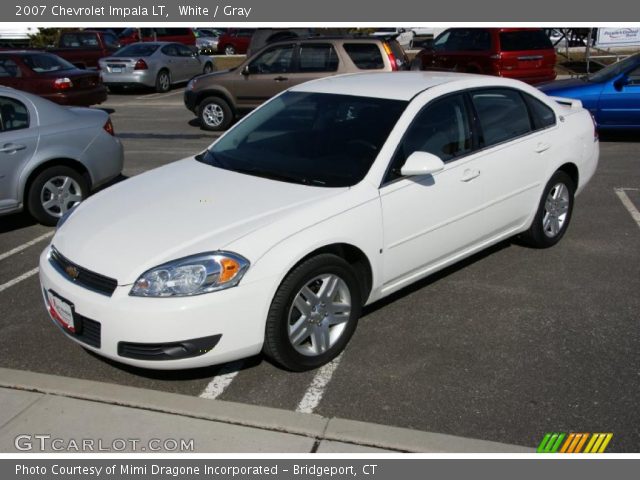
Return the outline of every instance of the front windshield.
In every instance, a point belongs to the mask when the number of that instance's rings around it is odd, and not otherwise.
[[[404,101],[365,97],[319,93],[287,92],[261,108],[220,139],[199,160],[212,166],[277,180],[323,187],[343,187],[355,185],[363,179],[408,102]]]
[[[74,65],[63,59],[55,55],[44,53],[39,53],[37,54],[31,54],[23,56],[23,62],[34,72],[40,74],[60,71],[71,70],[76,68]]]
[[[640,54],[635,54],[619,62],[610,65],[604,68],[599,71],[588,76],[588,80],[592,82],[601,82],[610,80],[640,62]]]

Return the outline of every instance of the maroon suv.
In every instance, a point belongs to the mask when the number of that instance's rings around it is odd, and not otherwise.
[[[555,80],[556,53],[549,38],[542,29],[524,28],[453,28],[445,31],[435,39],[431,48],[426,48],[417,54],[414,66],[423,70],[443,70],[494,75],[517,79],[532,84]]]
[[[67,61],[51,53],[32,51],[2,51],[0,55],[0,84],[35,94],[62,105],[88,106],[104,102],[107,98],[106,88],[100,80],[99,72],[79,69]]]

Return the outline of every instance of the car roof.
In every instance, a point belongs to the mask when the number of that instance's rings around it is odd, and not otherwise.
[[[408,72],[362,73],[350,74],[328,77],[302,84],[291,88],[292,91],[338,94],[392,99],[408,101],[423,91],[439,85],[455,83],[463,83],[468,87],[481,86],[513,86],[525,88],[521,82],[502,78],[483,75],[447,72],[407,71]]]

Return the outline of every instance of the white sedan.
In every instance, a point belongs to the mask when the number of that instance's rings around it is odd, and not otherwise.
[[[221,363],[263,352],[274,362],[290,370],[305,370],[325,364],[341,352],[355,331],[361,308],[503,239],[518,235],[535,247],[550,247],[567,232],[576,196],[595,173],[600,149],[592,120],[579,101],[550,98],[522,82],[485,76],[446,73],[404,72],[351,75],[327,78],[293,87],[252,112],[202,153],[134,177],[88,199],[61,220],[56,234],[40,258],[40,277],[47,310],[62,332],[88,349],[116,361],[147,368],[180,369]]]

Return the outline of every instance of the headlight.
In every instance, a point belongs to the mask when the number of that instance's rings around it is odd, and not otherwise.
[[[56,225],[55,230],[56,231],[66,222],[73,212],[78,205],[79,204],[75,204],[73,207],[68,210],[61,216]]]
[[[157,297],[188,296],[207,293],[232,287],[237,285],[250,265],[248,260],[241,256],[230,252],[219,251],[194,255],[163,264],[147,271],[140,276],[130,291],[130,296]]]

